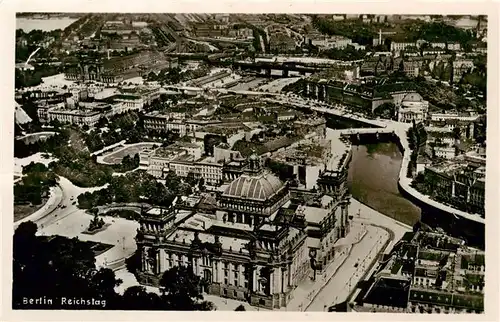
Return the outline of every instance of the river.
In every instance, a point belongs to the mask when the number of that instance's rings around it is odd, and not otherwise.
[[[33,30],[41,30],[46,32],[58,29],[64,30],[68,26],[72,23],[78,20],[73,18],[67,17],[60,17],[56,18],[44,19],[22,18],[16,18],[16,29],[22,29],[26,34]]]
[[[398,147],[395,143],[376,143],[378,144],[357,145],[353,145],[352,158],[348,175],[348,186],[353,197],[368,206],[384,214],[401,222],[412,225],[420,219],[421,209],[405,198],[399,193],[398,186],[398,177],[402,161],[402,155]]]

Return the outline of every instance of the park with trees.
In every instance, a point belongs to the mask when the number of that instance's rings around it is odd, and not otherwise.
[[[175,173],[170,172],[165,179],[165,184],[158,182],[155,177],[141,171],[128,173],[123,176],[115,176],[110,179],[108,187],[92,192],[87,192],[78,196],[78,206],[83,209],[90,209],[112,203],[129,203],[148,202],[155,205],[164,206],[169,206],[176,196],[185,195],[189,195],[192,190],[191,186],[187,183],[183,182]]]
[[[112,310],[214,310],[215,306],[210,302],[204,300],[202,292],[203,280],[194,274],[192,267],[188,266],[181,266],[175,267],[165,272],[160,281],[160,294],[146,291],[145,287],[138,285],[129,287],[120,295],[115,288],[123,283],[111,269],[96,267],[96,249],[102,248],[91,243],[82,241],[77,238],[68,238],[61,236],[37,236],[38,226],[34,223],[29,221],[20,224],[13,235],[13,265],[12,308],[17,309],[68,309],[60,299],[65,298],[75,298],[97,302],[99,306],[93,309]],[[26,298],[44,298],[52,299],[51,303],[45,303],[29,306],[22,300]],[[85,303],[73,305],[69,309],[92,309]]]
[[[40,208],[49,197],[50,188],[55,186],[58,181],[58,176],[51,171],[50,172],[48,167],[41,163],[31,163],[23,168],[24,175],[21,179],[21,181],[14,186],[14,220],[20,219]]]
[[[416,124],[414,121],[412,127],[408,129],[407,135],[408,137],[409,147],[411,151],[410,161],[408,165],[407,177],[413,177],[416,167],[418,156],[424,154],[425,147],[427,140],[427,133],[423,124],[422,123]]]

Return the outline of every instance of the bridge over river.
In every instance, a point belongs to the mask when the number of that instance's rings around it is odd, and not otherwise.
[[[398,188],[400,192],[416,205],[422,209],[422,221],[432,227],[439,227],[449,234],[457,237],[464,238],[472,245],[484,248],[485,218],[477,214],[471,214],[438,202],[414,189],[411,184],[413,179],[407,177],[407,171],[410,161],[412,153],[408,142],[407,133],[412,124],[399,122],[391,120],[369,119],[363,116],[354,114],[346,111],[341,104],[331,105],[315,101],[311,102],[299,98],[281,97],[266,100],[287,105],[318,112],[329,115],[342,117],[365,123],[373,126],[375,128],[355,128],[339,130],[340,134],[360,136],[374,134],[378,136],[380,134],[393,134],[396,138],[402,154],[402,161],[397,179]]]

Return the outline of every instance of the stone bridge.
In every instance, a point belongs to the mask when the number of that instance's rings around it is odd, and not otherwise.
[[[329,65],[314,65],[314,66],[298,62],[279,62],[257,61],[253,62],[241,61],[235,61],[233,65],[235,69],[244,70],[249,70],[264,71],[267,76],[271,76],[271,70],[282,70],[282,77],[288,77],[289,72],[292,71],[297,72],[301,75],[305,75],[314,73],[332,67]]]
[[[355,128],[351,129],[346,129],[340,130],[341,134],[344,135],[369,134],[388,134],[390,133],[395,134],[395,133],[394,129],[390,128]]]
[[[375,136],[377,140],[379,139],[381,134],[388,134],[397,135],[394,129],[390,128],[354,128],[352,129],[344,129],[339,131],[342,136],[345,136],[354,137],[359,141],[361,140],[361,136],[371,135],[375,135]]]
[[[290,97],[280,96],[282,97],[270,98],[266,99],[266,101],[287,105],[293,107],[297,107],[326,114],[347,118],[365,123],[374,127],[383,128],[387,127],[387,123],[383,121],[374,119],[370,119],[360,115],[352,113],[346,110],[343,106],[339,105],[332,105],[324,103],[317,101],[311,103],[300,99]]]

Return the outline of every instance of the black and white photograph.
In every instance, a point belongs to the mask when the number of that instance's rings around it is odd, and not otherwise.
[[[29,12],[29,6],[15,14],[15,75],[12,106],[13,122],[13,204],[12,259],[4,269],[12,269],[10,310],[202,311],[325,312],[484,315],[486,287],[486,233],[487,66],[489,14],[374,14],[337,12],[332,6],[331,13],[227,13],[117,12],[113,12]]]

